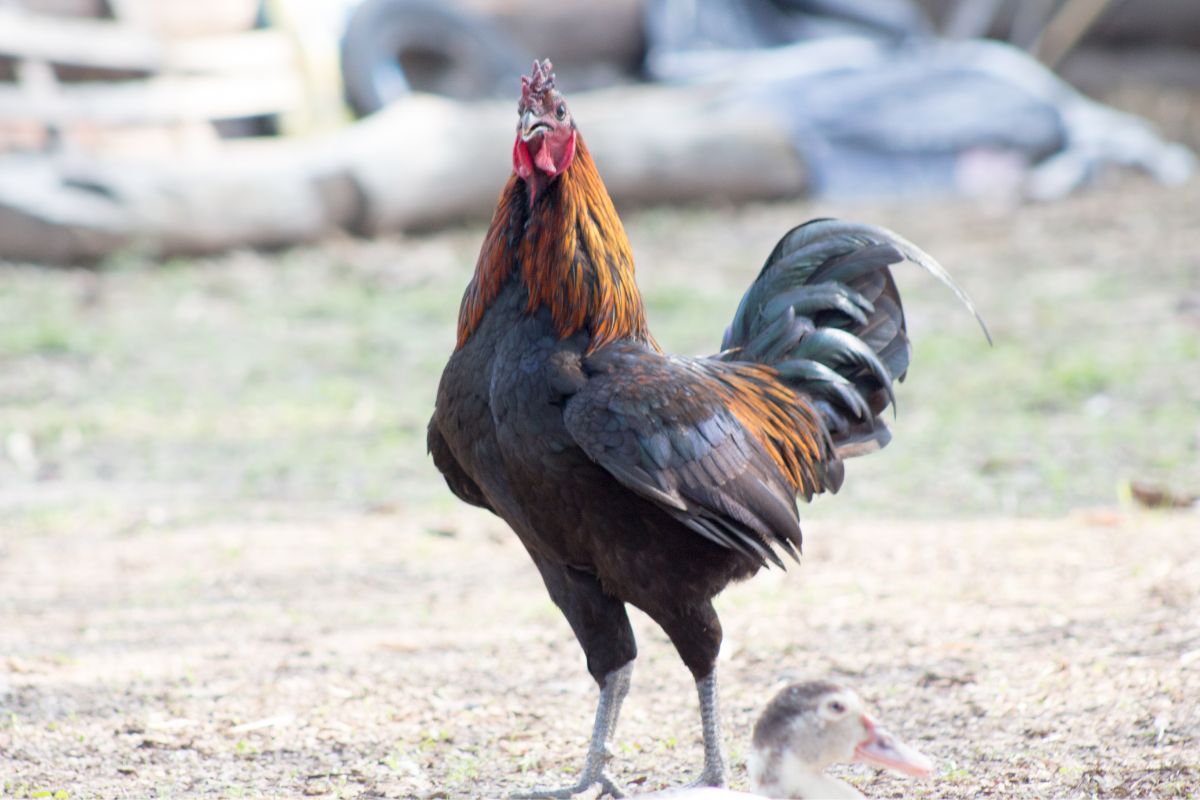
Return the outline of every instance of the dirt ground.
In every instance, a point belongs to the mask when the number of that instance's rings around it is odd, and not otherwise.
[[[7,542],[0,563],[0,649],[7,654],[0,691],[3,792],[12,797],[497,797],[538,782],[569,780],[581,761],[595,696],[579,652],[518,543],[487,516],[457,511],[416,520],[383,516],[328,519],[306,525],[223,525],[104,536],[52,535]],[[841,771],[872,797],[1195,797],[1200,786],[1200,531],[1197,515],[1093,512],[1058,521],[821,522],[807,525],[805,563],[786,574],[773,572],[727,591],[719,604],[726,631],[721,670],[735,785],[745,785],[746,744],[756,711],[782,680],[829,676],[855,687],[889,724],[937,760],[936,776],[920,783],[853,768]],[[660,631],[640,615],[635,622],[642,651],[616,741],[615,774],[637,792],[685,781],[700,762],[698,721],[689,677]]]
[[[566,783],[581,764],[596,694],[578,649],[521,548],[496,520],[457,505],[424,455],[424,427],[481,231],[477,226],[431,234],[153,264],[130,254],[93,272],[0,264],[0,798],[337,797],[494,798],[538,783]],[[930,781],[904,780],[857,768],[840,771],[872,798],[1200,797],[1200,513],[1139,511],[1129,498],[1133,481],[1186,498],[1200,492],[1200,179],[1174,189],[1115,174],[1087,193],[1050,205],[786,203],[639,211],[625,215],[654,332],[674,352],[710,352],[756,266],[785,229],[815,215],[847,216],[889,225],[933,252],[975,297],[996,341],[992,348],[943,288],[910,270],[899,275],[917,351],[887,451],[849,464],[844,491],[804,509],[805,564],[731,588],[718,602],[724,625],[722,693],[735,786],[744,786],[749,731],[759,707],[783,680],[830,677],[856,688],[887,723],[938,761]],[[658,628],[637,615],[641,654],[615,744],[614,775],[638,793],[683,782],[700,768],[699,727],[692,681]],[[1119,101],[1160,121],[1174,137],[1200,147],[1200,100],[1142,91]]]

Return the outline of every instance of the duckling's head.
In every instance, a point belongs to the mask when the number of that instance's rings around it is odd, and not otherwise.
[[[831,764],[842,762],[859,762],[887,768],[904,774],[923,777],[930,773],[933,765],[928,758],[878,725],[854,691],[827,681],[810,681],[787,686],[774,697],[761,716],[754,730],[750,777],[760,786],[785,786],[803,783],[806,779],[820,774]]]

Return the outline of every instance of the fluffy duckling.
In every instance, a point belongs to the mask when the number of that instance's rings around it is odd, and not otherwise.
[[[933,763],[924,755],[881,727],[867,711],[861,699],[853,690],[827,681],[812,681],[788,685],[771,700],[756,724],[748,766],[755,794],[712,788],[698,788],[664,792],[645,796],[673,800],[731,800],[764,796],[781,800],[834,800],[865,797],[853,787],[824,772],[833,763],[850,762],[864,763],[919,777],[929,776]]]

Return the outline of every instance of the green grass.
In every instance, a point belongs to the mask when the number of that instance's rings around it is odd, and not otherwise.
[[[8,266],[0,274],[0,510],[14,527],[37,535],[83,524],[131,530],[215,519],[453,506],[425,453],[424,433],[441,367],[453,343],[455,313],[482,232],[471,229],[380,243],[341,243],[269,255],[244,254],[155,264],[128,257],[94,273]],[[1186,248],[1165,246],[1156,238],[1173,220],[1109,231],[1089,218],[1103,212],[1086,203],[1024,210],[1014,219],[998,220],[966,210],[954,226],[915,211],[854,212],[908,232],[939,255],[977,299],[996,340],[991,349],[947,291],[913,269],[899,275],[916,350],[909,378],[900,388],[894,442],[885,452],[851,463],[842,495],[818,500],[810,514],[886,516],[1057,514],[1079,506],[1113,504],[1121,482],[1140,478],[1191,492],[1200,488],[1200,326],[1175,311],[1180,296],[1200,285]],[[810,209],[769,205],[742,211],[658,209],[629,218],[652,327],[665,347],[687,353],[714,351],[742,291],[778,234]],[[1169,214],[1198,203],[1194,186],[1179,197],[1153,193],[1147,214]],[[1153,246],[1157,256],[1132,269],[1129,255]]]

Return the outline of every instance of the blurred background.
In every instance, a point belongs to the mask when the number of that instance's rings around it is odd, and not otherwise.
[[[425,455],[424,432],[462,291],[509,162],[518,80],[534,56],[548,56],[629,228],[655,332],[670,350],[710,352],[756,268],[784,230],[814,215],[850,216],[891,226],[935,254],[974,297],[996,340],[991,349],[950,296],[914,270],[900,274],[918,350],[910,379],[901,391],[895,443],[879,456],[851,464],[843,497],[805,510],[805,515],[930,516],[1053,515],[1129,503],[1188,507],[1200,491],[1200,197],[1193,152],[1200,144],[1200,5],[1174,0],[887,0],[619,0],[607,3],[506,0],[152,0],[9,0],[0,3],[0,521],[4,534],[87,530],[138,531],[209,520],[353,513],[396,515],[455,506]]]
[[[896,268],[915,351],[887,449],[847,463],[844,489],[804,507],[805,564],[733,587],[719,599],[725,627],[723,689],[736,786],[758,704],[781,678],[828,676],[850,683],[940,763],[935,782],[918,786],[859,771],[851,777],[869,796],[1188,797],[1200,780],[1200,634],[1200,177],[1200,2],[1169,0],[0,0],[0,797],[493,797],[561,778],[580,756],[595,688],[525,552],[497,519],[454,500],[425,453],[425,431],[464,288],[511,160],[520,73],[547,56],[628,229],[654,335],[669,351],[713,353],[745,287],[782,234],[813,216],[843,216],[890,227],[937,257],[977,303],[995,346],[949,292],[915,267]],[[700,756],[691,685],[660,629],[634,613],[642,656],[619,738],[618,776],[645,790],[684,781]]]

